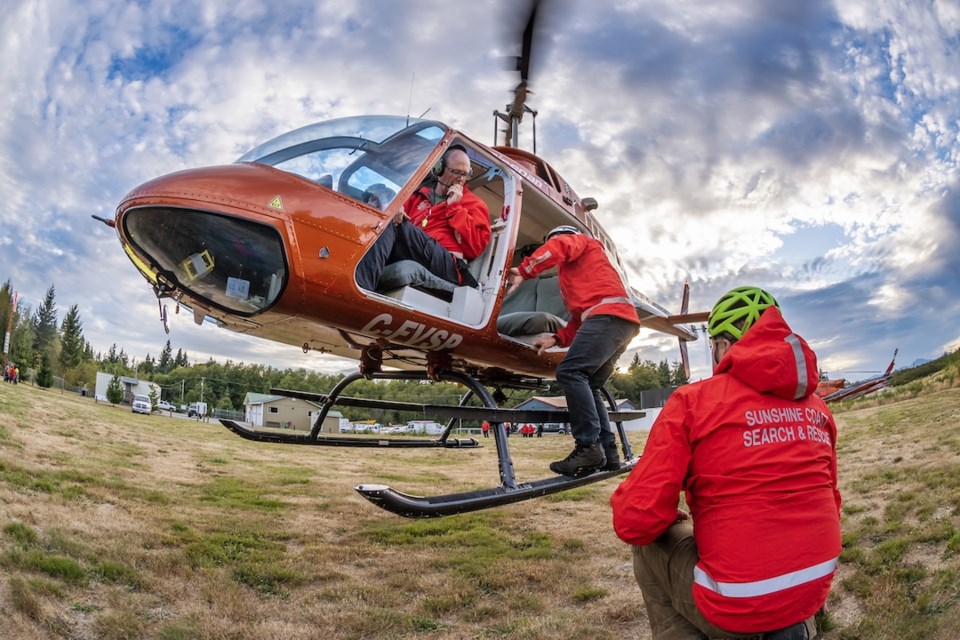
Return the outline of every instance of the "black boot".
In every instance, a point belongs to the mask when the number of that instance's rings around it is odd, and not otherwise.
[[[621,461],[616,443],[608,445],[604,445],[603,449],[606,460],[606,462],[601,469],[607,471],[611,471],[619,469],[621,465]]]
[[[563,460],[550,463],[550,468],[554,473],[575,477],[581,477],[604,466],[606,460],[601,445],[597,442],[590,444],[583,444],[577,441],[573,452]]]
[[[809,636],[804,622],[800,622],[788,627],[775,631],[766,633],[762,636],[764,640],[808,640]]]

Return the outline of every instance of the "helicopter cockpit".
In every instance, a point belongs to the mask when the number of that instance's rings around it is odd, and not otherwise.
[[[312,125],[287,133],[258,147],[241,157],[237,162],[256,162],[295,174],[381,211],[396,213],[401,205],[395,198],[421,168],[449,130],[441,123],[393,116],[361,116],[333,120]],[[477,290],[467,291],[439,279],[412,261],[389,264],[372,295],[397,305],[478,327],[490,318],[500,283],[499,277],[508,254],[508,248],[502,238],[510,208],[505,205],[504,194],[512,191],[505,186],[506,174],[490,151],[466,143],[474,175],[467,186],[487,204],[491,216],[492,238],[486,250],[469,264],[470,273],[481,284]]]

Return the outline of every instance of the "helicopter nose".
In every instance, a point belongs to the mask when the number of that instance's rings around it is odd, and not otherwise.
[[[194,209],[165,206],[141,206],[125,211],[120,221],[125,236],[134,250],[146,258],[145,263],[155,270],[165,284],[232,313],[249,316],[262,312],[274,304],[286,286],[288,270],[281,236],[275,228],[258,222]]]

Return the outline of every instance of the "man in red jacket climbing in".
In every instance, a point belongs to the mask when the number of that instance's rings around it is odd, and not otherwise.
[[[570,347],[556,371],[556,379],[566,398],[575,448],[567,459],[550,463],[550,469],[556,473],[576,477],[601,469],[616,469],[621,466],[617,446],[600,390],[614,370],[617,361],[639,330],[640,323],[636,310],[619,274],[610,262],[602,243],[572,226],[564,225],[551,230],[545,237],[544,244],[508,273],[509,295],[524,279],[532,278],[553,267],[557,267],[560,292],[572,319],[554,335],[540,335],[533,343],[540,353],[553,346]]]
[[[805,640],[816,637],[814,616],[825,604],[841,550],[840,499],[837,480],[836,425],[826,405],[815,393],[818,380],[817,357],[802,338],[790,331],[773,296],[756,287],[741,287],[724,294],[711,311],[708,324],[715,373],[710,379],[680,387],[670,396],[652,428],[640,461],[611,497],[616,535],[633,546],[634,573],[641,590],[655,640],[762,638],[766,640]],[[683,491],[690,515],[677,506]]]

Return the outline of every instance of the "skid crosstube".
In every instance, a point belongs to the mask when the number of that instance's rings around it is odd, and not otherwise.
[[[506,422],[563,423],[569,421],[569,413],[565,410],[522,410],[497,408],[425,404],[397,401],[370,399],[345,396],[335,398],[338,405],[362,408],[411,411],[425,415],[449,419],[466,419],[487,420],[491,422]],[[320,403],[326,402],[330,396],[311,392],[276,388],[270,388],[272,394]],[[608,417],[611,422],[627,421],[645,417],[646,412],[642,410],[608,410]]]
[[[375,484],[364,484],[354,487],[357,491],[375,505],[400,516],[412,518],[427,518],[451,515],[506,505],[563,491],[610,478],[630,471],[638,460],[634,459],[621,465],[618,470],[600,471],[578,478],[559,476],[519,484],[515,489],[503,486],[467,492],[425,497],[409,495],[395,490],[388,486]]]
[[[320,435],[313,437],[309,434],[290,434],[253,430],[231,420],[220,419],[220,422],[232,432],[246,439],[258,442],[323,446],[362,447],[419,448],[475,448],[479,446],[479,441],[473,438],[435,439],[397,438],[368,438],[329,436]]]

